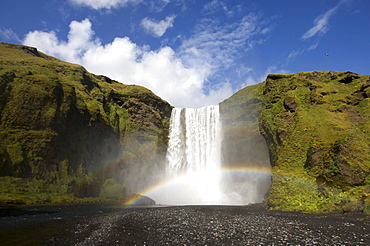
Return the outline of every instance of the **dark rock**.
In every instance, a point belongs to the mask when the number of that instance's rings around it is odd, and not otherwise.
[[[310,100],[311,104],[321,104],[325,103],[325,101],[323,95],[319,93],[317,93],[314,91],[312,91],[310,95]]]
[[[298,103],[297,103],[295,98],[293,97],[287,96],[286,98],[285,96],[284,103],[284,108],[288,111],[292,113],[295,112],[297,107],[298,107]]]
[[[307,152],[307,158],[304,167],[309,170],[313,173],[319,174],[317,178],[319,185],[335,185],[335,186],[348,184],[353,185],[360,185],[364,184],[365,180],[369,173],[357,166],[353,167],[348,163],[347,159],[351,158],[349,150],[347,146],[341,141],[337,141],[332,148],[328,149],[317,148],[311,147]]]
[[[43,180],[48,184],[58,182],[68,184],[67,190],[77,197],[98,196],[102,185],[106,179],[122,180],[133,174],[127,171],[134,165],[138,167],[163,164],[168,139],[169,123],[172,107],[149,90],[140,86],[125,85],[103,76],[97,76],[88,72],[83,67],[61,61],[46,55],[31,47],[0,43],[1,60],[0,65],[4,70],[0,77],[0,176],[8,175],[17,178],[33,178]],[[148,145],[152,148],[143,147]]]
[[[319,79],[320,73],[319,73],[315,71],[311,73],[307,73],[306,76],[306,78],[313,81],[317,81]]]
[[[304,167],[305,168],[310,169],[316,166],[319,166],[321,161],[321,157],[323,150],[319,148],[310,147],[307,152],[307,156],[306,161]]]
[[[149,197],[148,196],[144,196],[139,194],[134,194],[130,199],[130,200],[134,200],[136,201],[132,204],[139,205],[155,205],[156,203],[156,201],[155,201]]]
[[[334,180],[338,181],[338,183],[341,183],[353,185],[360,185],[364,184],[365,180],[369,173],[358,166],[353,166],[349,163],[348,159],[354,159],[352,151],[356,151],[350,148],[346,142],[342,141],[336,141],[334,145],[332,150],[335,154],[336,158],[336,162],[339,169],[339,172],[337,176]],[[361,161],[362,160],[356,160]]]
[[[362,100],[362,99],[367,98],[369,98],[370,96],[370,81],[367,81],[367,83],[361,86],[360,90],[356,91],[351,94],[352,95]]]
[[[316,90],[317,86],[312,84],[311,82],[308,82],[307,85],[310,91],[316,92]]]
[[[42,55],[38,52],[37,48],[24,46],[21,48],[26,54],[30,54],[37,57],[42,57]]]
[[[280,79],[292,77],[290,75],[278,74],[269,74],[267,77],[267,79],[276,80]]]
[[[349,105],[358,105],[362,100],[363,98],[364,100],[364,93],[362,92],[357,92],[355,93],[351,94],[353,95],[347,96],[343,99],[345,100],[339,100]]]
[[[345,77],[339,80],[339,82],[347,84],[352,82],[354,80],[360,78],[360,76],[358,76],[358,74],[350,72],[346,72],[343,74],[339,74],[343,76],[344,75]]]

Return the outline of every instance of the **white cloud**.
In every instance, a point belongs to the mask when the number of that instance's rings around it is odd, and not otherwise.
[[[42,51],[48,54],[70,62],[81,63],[81,59],[85,52],[93,47],[100,45],[98,39],[93,39],[94,33],[91,27],[91,22],[87,19],[80,22],[76,21],[72,21],[70,25],[70,30],[68,36],[68,41],[59,41],[54,31],[49,32],[37,31],[29,32],[23,41],[23,44],[37,47]]]
[[[318,42],[316,42],[314,43],[307,47],[307,46],[303,48],[297,49],[299,50],[295,50],[291,52],[290,52],[288,56],[285,64],[283,65],[286,66],[291,62],[291,61],[300,56],[304,55],[304,54],[316,49],[318,46]]]
[[[95,9],[108,9],[121,7],[127,5],[128,3],[137,4],[142,2],[142,0],[68,0],[72,3],[76,5],[80,5],[89,7]]]
[[[142,27],[147,31],[153,35],[157,37],[159,37],[163,36],[167,29],[171,27],[173,27],[173,23],[175,19],[176,16],[172,15],[167,17],[165,18],[167,19],[159,21],[148,19],[150,18],[144,18],[141,22]]]
[[[127,38],[116,38],[113,42],[105,46],[100,46],[87,52],[84,57],[83,64],[90,70],[96,73],[104,74],[124,83],[130,84],[132,83],[141,85],[150,89],[155,93],[172,104],[179,107],[199,107],[207,101],[213,104],[217,103],[216,99],[205,96],[202,92],[203,83],[207,74],[196,68],[186,68],[170,47],[165,47],[155,51],[146,51],[145,48],[140,47],[133,43]]]
[[[146,0],[142,2],[147,5],[151,11],[159,12],[163,11],[164,8],[172,1],[179,1],[177,0]]]
[[[318,42],[317,42],[313,44],[307,49],[310,51],[316,49],[318,46]]]
[[[212,0],[212,1],[204,5],[203,10],[205,13],[206,14],[213,14],[218,11],[221,10],[227,12],[228,10],[224,2],[219,0]]]
[[[314,26],[309,29],[309,30],[305,32],[301,38],[305,40],[312,37],[316,35],[324,34],[328,31],[329,27],[329,21],[331,17],[335,14],[337,10],[343,3],[348,2],[348,0],[341,0],[336,6],[328,10],[328,11],[321,15],[315,18],[314,22]]]
[[[8,29],[4,28],[0,28],[0,36],[1,36],[7,40],[9,40],[19,42],[21,41],[16,33],[10,28]]]
[[[112,42],[104,44],[96,37],[89,19],[81,21],[71,21],[70,30],[66,41],[60,40],[55,32],[34,31],[27,34],[23,42],[25,45],[34,46],[43,52],[69,62],[80,64],[95,74],[102,74],[125,84],[135,84],[144,86],[176,107],[200,107],[212,104],[216,104],[232,95],[239,87],[234,84],[244,81],[250,70],[242,71],[237,60],[257,45],[263,43],[261,36],[267,33],[266,28],[259,23],[259,16],[250,13],[235,23],[221,23],[208,19],[196,26],[194,35],[189,38],[181,38],[182,43],[176,51],[167,46],[162,47],[157,50],[152,50],[147,46],[140,46],[134,43],[127,37],[117,37]],[[158,35],[165,31],[165,27],[172,23],[175,17],[169,16],[164,22],[164,26]],[[229,74],[224,73],[229,70]]]
[[[103,45],[94,36],[90,21],[87,19],[80,22],[76,21],[71,22],[67,41],[62,41],[58,39],[55,32],[50,32],[34,31],[27,34],[23,44],[31,46],[35,46],[41,51],[67,61],[80,64],[84,66],[90,71],[96,74],[103,74],[111,78],[126,84],[135,84],[144,86],[150,89],[156,94],[169,102],[176,107],[199,107],[212,104],[216,104],[228,97],[233,93],[230,84],[226,83],[210,90],[208,94],[203,93],[203,89],[208,76],[210,75],[210,71],[207,66],[186,66],[181,58],[175,52],[171,47],[164,47],[158,50],[150,50],[146,47],[136,45],[128,37],[120,38],[116,38],[109,44]]]
[[[244,7],[242,4],[236,5],[231,5],[231,8],[228,8],[226,2],[230,3],[228,1],[218,0],[211,0],[213,1],[207,3],[204,5],[202,10],[205,15],[214,15],[221,12],[222,13],[223,13],[228,17],[233,17],[237,14],[243,12]]]
[[[143,4],[147,5],[151,11],[161,12],[171,1],[175,1],[177,2],[181,0],[67,0],[71,3],[75,5],[82,6],[90,7],[90,8],[98,10],[102,9],[106,9],[119,8],[124,7],[130,4],[132,5]]]
[[[216,73],[222,67],[223,70],[235,65],[238,57],[245,55],[247,51],[254,49],[255,46],[264,42],[259,36],[267,33],[266,28],[260,28],[258,21],[260,17],[252,13],[243,17],[239,22],[233,23],[220,23],[214,20],[206,19],[195,28],[195,34],[187,40],[185,40],[180,48],[181,55],[184,59],[186,65],[193,67],[206,67],[211,70],[212,73]]]
[[[290,55],[289,53],[287,60],[288,58],[288,61],[297,57],[298,56],[302,55],[305,51],[304,49],[300,49],[295,51],[290,52]]]

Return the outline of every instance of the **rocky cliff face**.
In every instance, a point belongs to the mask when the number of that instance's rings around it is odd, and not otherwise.
[[[165,155],[171,109],[170,105],[143,87],[124,85],[103,76],[93,75],[80,66],[67,63],[45,55],[29,47],[0,43],[0,175],[5,186],[11,187],[22,179],[26,191],[14,200],[28,199],[27,194],[33,189],[37,195],[42,188],[49,189],[53,184],[57,187],[62,187],[63,191],[50,191],[50,196],[42,199],[51,199],[53,192],[69,198],[73,195],[78,197],[99,196],[103,186],[109,190],[115,185],[118,190],[127,185],[126,177],[130,168],[144,165],[148,168],[160,165]],[[13,197],[7,197],[8,201],[12,202]],[[108,188],[104,184],[111,184]]]
[[[258,126],[258,118],[262,109],[262,102],[258,97],[258,92],[261,88],[261,84],[258,85],[250,86],[238,92],[228,99],[220,103],[220,112],[223,130],[222,156],[224,165],[229,166],[248,166],[252,167],[259,166],[269,166],[269,157],[267,145],[265,140],[260,133]]]
[[[291,75],[269,75],[266,80],[260,84],[243,89],[221,104],[221,110],[226,128],[224,144],[224,155],[228,163],[246,163],[250,160],[255,163],[266,162],[265,156],[268,148],[272,170],[272,181],[268,198],[268,206],[273,209],[293,210],[315,212],[332,211],[336,210],[345,211],[358,210],[370,213],[370,77],[349,72],[305,72]],[[259,130],[265,139],[268,147],[263,147],[265,142],[260,139]],[[238,129],[244,129],[239,132],[232,130],[233,126]],[[247,150],[250,145],[256,145],[254,149]]]
[[[307,72],[289,75],[269,75],[264,83],[260,95],[263,105],[263,110],[259,117],[260,128],[269,146],[273,177],[268,201],[270,207],[278,209],[311,211],[354,210],[364,210],[370,213],[370,97],[370,82],[369,77],[349,72]]]
[[[171,106],[143,87],[123,85],[106,77],[94,75],[79,66],[67,63],[45,55],[30,47],[0,43],[0,202],[17,203],[48,201],[58,202],[75,201],[76,197],[99,197],[103,199],[118,199],[137,191],[132,189],[148,182],[150,178],[159,177],[166,151]],[[265,81],[257,85],[246,87],[220,104],[220,108],[224,134],[222,154],[225,166],[232,168],[272,168],[272,182],[267,201],[269,208],[276,209],[318,212],[339,210],[344,212],[354,210],[370,212],[370,77],[349,72],[305,72],[288,75],[269,75]],[[140,175],[145,180],[137,180]]]
[[[231,192],[238,189],[239,193],[247,198],[251,196],[246,188],[243,194],[239,187],[250,187],[256,191],[256,201],[266,199],[270,183],[270,178],[266,175],[261,175],[261,173],[266,173],[270,168],[270,162],[268,148],[265,140],[259,131],[258,118],[262,109],[262,101],[258,98],[258,93],[261,89],[261,84],[247,87],[241,90],[228,99],[220,103],[220,114],[223,132],[222,149],[222,162],[225,168],[239,170],[241,171],[238,176],[232,176],[223,182],[227,182]],[[254,182],[252,187],[248,182],[244,181],[251,179],[250,173],[260,173],[258,177]]]

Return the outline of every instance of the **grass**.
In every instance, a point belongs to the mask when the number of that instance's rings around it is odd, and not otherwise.
[[[265,138],[271,154],[272,174],[272,182],[267,203],[271,209],[289,210],[311,212],[344,211],[359,210],[369,213],[369,200],[370,188],[369,184],[370,162],[370,100],[369,96],[363,98],[356,96],[362,93],[370,94],[369,76],[363,75],[355,75],[355,79],[349,83],[341,82],[349,73],[326,71],[319,72],[306,72],[284,75],[269,75],[265,81],[257,85],[249,86],[241,90],[220,104],[221,112],[228,133],[227,137],[241,143],[243,142],[230,135],[236,129],[247,129],[243,134],[261,131]],[[316,153],[314,157],[308,162],[309,151]]]
[[[10,204],[27,205],[34,204],[57,203],[76,203],[109,202],[121,201],[125,200],[124,193],[124,186],[110,179],[105,182],[99,197],[76,197],[68,191],[69,185],[59,183],[51,184],[44,180],[32,179],[24,180],[26,179],[4,176],[0,178],[0,204]],[[113,184],[109,183],[113,182]]]
[[[95,190],[93,195],[98,199],[100,191],[104,190],[104,182],[108,179],[117,179],[120,174],[108,169],[92,177],[93,170],[98,170],[106,163],[125,152],[135,150],[129,148],[132,144],[127,142],[132,140],[139,149],[142,144],[138,140],[147,132],[151,134],[145,141],[166,146],[171,106],[144,87],[122,84],[103,76],[99,76],[89,73],[81,66],[64,62],[41,53],[34,49],[24,46],[0,43],[0,135],[2,142],[0,149],[0,176],[15,177],[14,184],[21,185],[19,178],[28,182],[29,186],[21,188],[27,193],[14,190],[13,198],[1,194],[0,201],[29,202],[48,200],[52,201],[60,199],[69,200],[85,195],[83,191],[87,189]],[[161,153],[154,148],[151,152],[145,153],[141,156],[134,155],[139,163],[146,161],[148,155],[157,160]],[[85,175],[75,175],[82,164]],[[26,196],[33,189],[40,195]],[[137,117],[140,111],[146,117]]]
[[[345,180],[339,162],[344,162],[348,164],[351,170],[362,170],[369,173],[370,165],[369,144],[370,137],[368,129],[369,125],[369,98],[358,99],[352,95],[358,91],[367,83],[369,76],[361,76],[349,84],[345,84],[338,81],[346,75],[338,72],[313,72],[295,74],[276,79],[267,79],[259,95],[264,104],[264,108],[259,117],[263,132],[267,138],[270,148],[274,149],[275,157],[273,161],[273,179],[269,199],[270,206],[277,209],[318,212],[323,211],[357,209],[365,203],[364,197],[369,186],[364,182],[353,185],[346,182],[352,182],[350,177]],[[309,148],[314,148],[321,151],[321,164],[315,166],[310,169],[305,168]],[[289,112],[284,106],[284,99],[293,98],[297,105],[293,112]],[[317,177],[324,177],[325,196],[318,190]],[[316,103],[318,97],[320,102]]]

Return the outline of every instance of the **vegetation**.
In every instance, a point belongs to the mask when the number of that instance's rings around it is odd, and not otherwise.
[[[31,204],[29,203],[117,200],[129,195],[130,181],[134,180],[131,170],[155,176],[154,171],[162,164],[167,143],[171,106],[143,87],[124,85],[103,76],[93,75],[80,66],[67,63],[45,55],[30,47],[0,43],[0,203]],[[322,71],[318,72],[306,72],[288,75],[269,75],[265,81],[257,85],[246,87],[220,104],[222,121],[224,128],[223,153],[224,161],[230,166],[272,164],[272,182],[267,201],[269,208],[276,209],[312,212],[339,211],[345,212],[356,210],[370,213],[370,77],[348,72]]]
[[[369,177],[370,169],[370,77],[349,72],[322,72],[306,72],[288,75],[269,75],[265,81],[257,86],[252,94],[248,87],[237,93],[247,93],[249,97],[254,96],[254,100],[261,100],[262,111],[258,116],[260,130],[265,138],[269,148],[272,167],[272,182],[268,198],[268,206],[272,209],[290,210],[312,212],[339,211],[343,212],[357,210],[369,213],[370,195]]]
[[[223,149],[229,147],[224,154],[231,163],[246,163],[251,162],[263,165],[266,152],[261,141],[257,136],[259,130],[265,138],[270,156],[270,160],[272,167],[272,181],[267,200],[270,209],[275,209],[313,212],[340,211],[344,212],[358,210],[370,214],[370,81],[369,76],[360,75],[349,72],[324,72],[306,72],[288,75],[277,74],[268,76],[266,80],[262,83],[244,88],[231,97],[220,104],[223,121],[226,131]],[[234,135],[235,129],[240,129]],[[239,148],[240,152],[234,152]]]
[[[118,199],[124,196],[125,181],[123,177],[131,165],[148,165],[147,161],[150,157],[152,164],[159,163],[167,144],[168,128],[171,106],[147,89],[139,86],[121,84],[106,77],[93,75],[80,66],[64,62],[41,53],[34,48],[4,43],[0,43],[0,187],[0,202],[13,203],[27,203],[83,200],[87,197],[110,199],[114,197]],[[152,146],[151,150],[146,149],[148,145]],[[113,196],[112,191],[120,193]],[[114,183],[113,188],[108,185]]]

